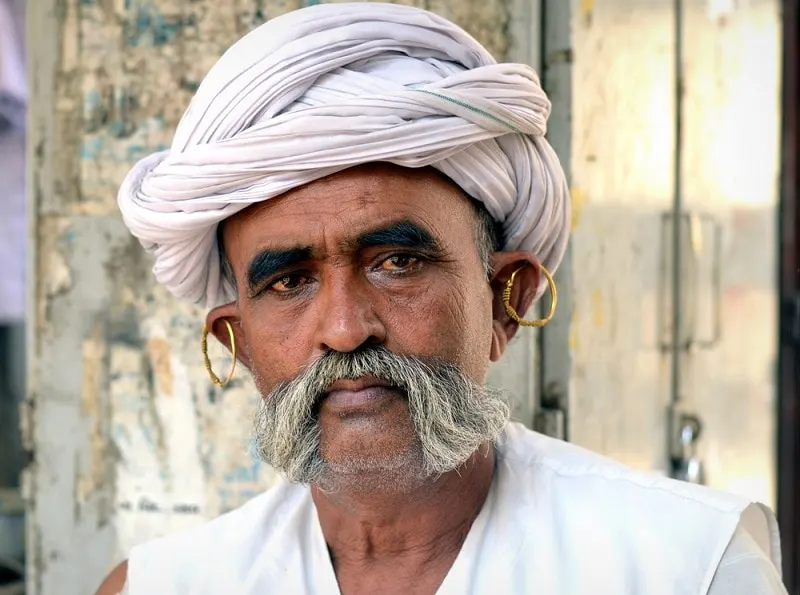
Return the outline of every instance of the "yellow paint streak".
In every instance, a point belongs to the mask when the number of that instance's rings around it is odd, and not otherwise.
[[[147,349],[153,368],[157,387],[160,394],[167,396],[172,396],[173,392],[173,375],[171,366],[170,351],[168,343],[162,338],[158,337],[152,339],[148,342]]]
[[[106,444],[102,431],[101,398],[100,393],[103,380],[103,364],[106,353],[106,345],[102,335],[102,325],[99,320],[93,327],[90,333],[84,340],[81,348],[82,376],[81,408],[84,416],[91,419],[90,446],[90,459],[88,472],[79,474],[76,484],[76,500],[81,503],[86,502],[90,495],[102,485]]]
[[[61,53],[61,62],[63,70],[68,72],[73,70],[79,66],[79,51],[78,40],[76,36],[66,34],[62,36]],[[64,31],[73,31],[78,30],[78,0],[70,0],[66,3],[66,11],[63,28]]]
[[[585,196],[581,189],[577,187],[573,187],[570,192],[571,196],[571,221],[570,228],[573,232],[579,225],[583,208],[585,206],[586,200]]]
[[[592,293],[591,297],[592,309],[592,316],[595,327],[600,328],[605,327],[605,311],[603,301],[603,296],[600,290],[596,289]]]
[[[583,21],[587,26],[591,24],[591,20],[595,5],[595,0],[581,0],[581,17]]]

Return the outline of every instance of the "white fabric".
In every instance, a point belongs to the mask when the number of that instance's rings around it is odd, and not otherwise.
[[[497,64],[485,49],[461,29],[441,17],[413,7],[381,3],[323,4],[287,13],[260,26],[232,46],[206,76],[177,129],[171,149],[142,159],[127,176],[118,195],[120,209],[131,232],[155,255],[154,275],[175,294],[212,307],[235,298],[231,287],[223,286],[215,234],[219,222],[254,203],[267,200],[298,186],[358,164],[382,161],[409,167],[434,166],[448,176],[468,194],[481,202],[505,230],[505,249],[531,250],[551,270],[556,270],[566,246],[569,224],[568,188],[556,155],[544,139],[550,104],[532,68],[518,64]]]
[[[787,591],[781,580],[780,573],[776,571],[775,565],[765,554],[750,534],[742,527],[738,527],[725,553],[713,580],[709,595],[785,595]]]
[[[491,490],[438,594],[443,595],[487,594],[598,595],[781,595],[779,541],[774,517],[768,509],[710,489],[638,473],[581,448],[533,433],[518,424],[509,424],[498,446],[497,470]],[[243,507],[199,527],[133,548],[129,559],[128,576],[130,595],[255,595],[307,593],[318,595],[340,595],[309,488],[284,483],[255,498]],[[736,581],[744,578],[745,591]]]

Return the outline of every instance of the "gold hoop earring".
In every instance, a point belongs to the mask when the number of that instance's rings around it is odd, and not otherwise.
[[[208,355],[208,339],[209,329],[204,325],[203,327],[201,341],[201,348],[207,372],[212,382],[217,386],[224,387],[228,385],[232,379],[236,368],[236,348],[235,337],[232,325],[227,319],[222,319],[226,325],[229,334],[233,363],[230,372],[224,381],[219,378],[213,371],[210,359]]]
[[[552,320],[556,311],[557,303],[557,291],[555,283],[549,271],[540,263],[539,268],[545,277],[548,283],[552,298],[550,309],[548,314],[544,319],[530,320],[522,319],[513,308],[510,304],[511,294],[517,273],[524,267],[521,267],[513,272],[506,283],[505,289],[503,290],[502,297],[506,312],[513,320],[522,326],[527,327],[542,327]]]

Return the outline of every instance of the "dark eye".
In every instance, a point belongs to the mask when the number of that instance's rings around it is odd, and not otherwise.
[[[277,293],[288,293],[301,287],[309,282],[309,277],[299,274],[295,274],[293,275],[288,275],[281,278],[276,281],[269,286],[270,291]]]
[[[380,265],[380,269],[390,272],[403,272],[420,265],[420,259],[408,254],[396,254],[382,261]]]

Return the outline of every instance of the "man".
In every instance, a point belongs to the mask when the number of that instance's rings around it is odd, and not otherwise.
[[[508,421],[509,410],[501,393],[484,386],[489,362],[499,359],[523,321],[520,317],[549,287],[568,240],[569,208],[564,174],[543,136],[550,106],[532,70],[523,65],[497,65],[482,47],[450,22],[421,10],[388,4],[331,4],[300,10],[269,22],[234,45],[207,76],[177,130],[172,150],[143,160],[128,176],[118,198],[127,226],[155,256],[155,275],[175,294],[211,307],[205,326],[250,370],[263,397],[254,428],[261,456],[287,479],[241,508],[197,528],[139,546],[104,582],[99,594],[178,595],[313,593],[771,594],[782,593],[775,519],[766,508],[712,490],[637,473],[572,445],[540,436]]]

